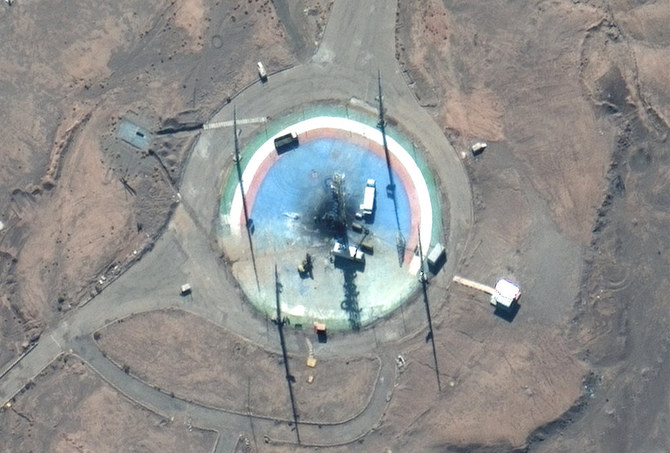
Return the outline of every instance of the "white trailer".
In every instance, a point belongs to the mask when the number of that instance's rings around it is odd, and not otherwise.
[[[483,142],[478,142],[471,146],[471,151],[473,155],[473,156],[477,156],[483,153],[487,147],[487,143]]]
[[[363,203],[360,205],[360,209],[363,215],[372,215],[374,208],[376,187],[374,179],[368,179],[366,184]]]
[[[262,62],[258,61],[257,64],[258,73],[261,81],[263,82],[267,81],[267,72]]]
[[[437,273],[446,260],[446,251],[444,247],[441,243],[437,243],[430,252],[427,257],[427,262],[429,270],[434,274],[438,274]]]

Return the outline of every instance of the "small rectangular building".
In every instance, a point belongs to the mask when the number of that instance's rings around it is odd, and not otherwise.
[[[192,290],[191,285],[188,283],[184,283],[186,284],[181,285],[180,290],[180,295],[184,296],[190,294]]]
[[[484,142],[478,142],[473,145],[472,145],[471,149],[473,156],[478,156],[483,153],[486,149],[488,145]]]
[[[491,304],[499,308],[507,310],[511,309],[518,300],[520,296],[520,289],[518,285],[506,279],[500,279],[495,286],[495,291],[491,297]]]
[[[335,241],[332,249],[331,250],[331,255],[335,258],[341,258],[349,260],[354,262],[363,263],[365,262],[365,255],[361,250],[354,246],[347,246],[339,241]]]
[[[152,139],[152,134],[145,128],[126,119],[122,119],[117,132],[118,137],[125,142],[138,149],[143,150],[148,149]]]
[[[374,247],[373,243],[369,240],[365,240],[361,242],[359,246],[360,250],[366,253],[371,255],[374,254]]]
[[[446,251],[444,247],[441,243],[437,243],[430,252],[427,257],[428,270],[434,274],[437,274],[446,261]]]
[[[314,322],[314,330],[317,335],[317,336],[319,343],[326,343],[327,341],[327,332],[325,323],[318,322]]]
[[[278,154],[297,148],[299,145],[299,141],[298,137],[296,133],[292,132],[278,137],[274,139],[275,148]]]

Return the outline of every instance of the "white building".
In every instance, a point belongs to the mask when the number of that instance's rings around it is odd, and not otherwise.
[[[492,305],[506,309],[510,309],[520,296],[520,289],[518,285],[506,279],[500,279],[495,286],[495,290],[492,295],[490,302]]]

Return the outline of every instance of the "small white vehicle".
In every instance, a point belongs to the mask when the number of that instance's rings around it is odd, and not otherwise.
[[[259,61],[257,64],[258,72],[260,79],[263,82],[267,81],[267,73],[265,68],[262,62]]]
[[[476,156],[484,152],[488,145],[484,142],[478,142],[471,146],[471,151],[474,156]]]

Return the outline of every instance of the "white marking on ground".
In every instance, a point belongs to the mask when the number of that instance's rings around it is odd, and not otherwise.
[[[234,121],[225,121],[209,123],[203,125],[203,129],[205,130],[229,127],[233,126]],[[267,117],[255,117],[257,118],[241,119],[236,121],[237,125],[254,124],[263,123],[267,122]]]
[[[467,287],[469,287],[485,293],[493,295],[496,292],[495,289],[487,285],[482,284],[459,276],[454,276],[453,281]]]
[[[60,349],[62,350],[63,349],[61,344],[57,341],[53,335],[54,334],[50,334],[50,337],[53,341],[59,348]]]

